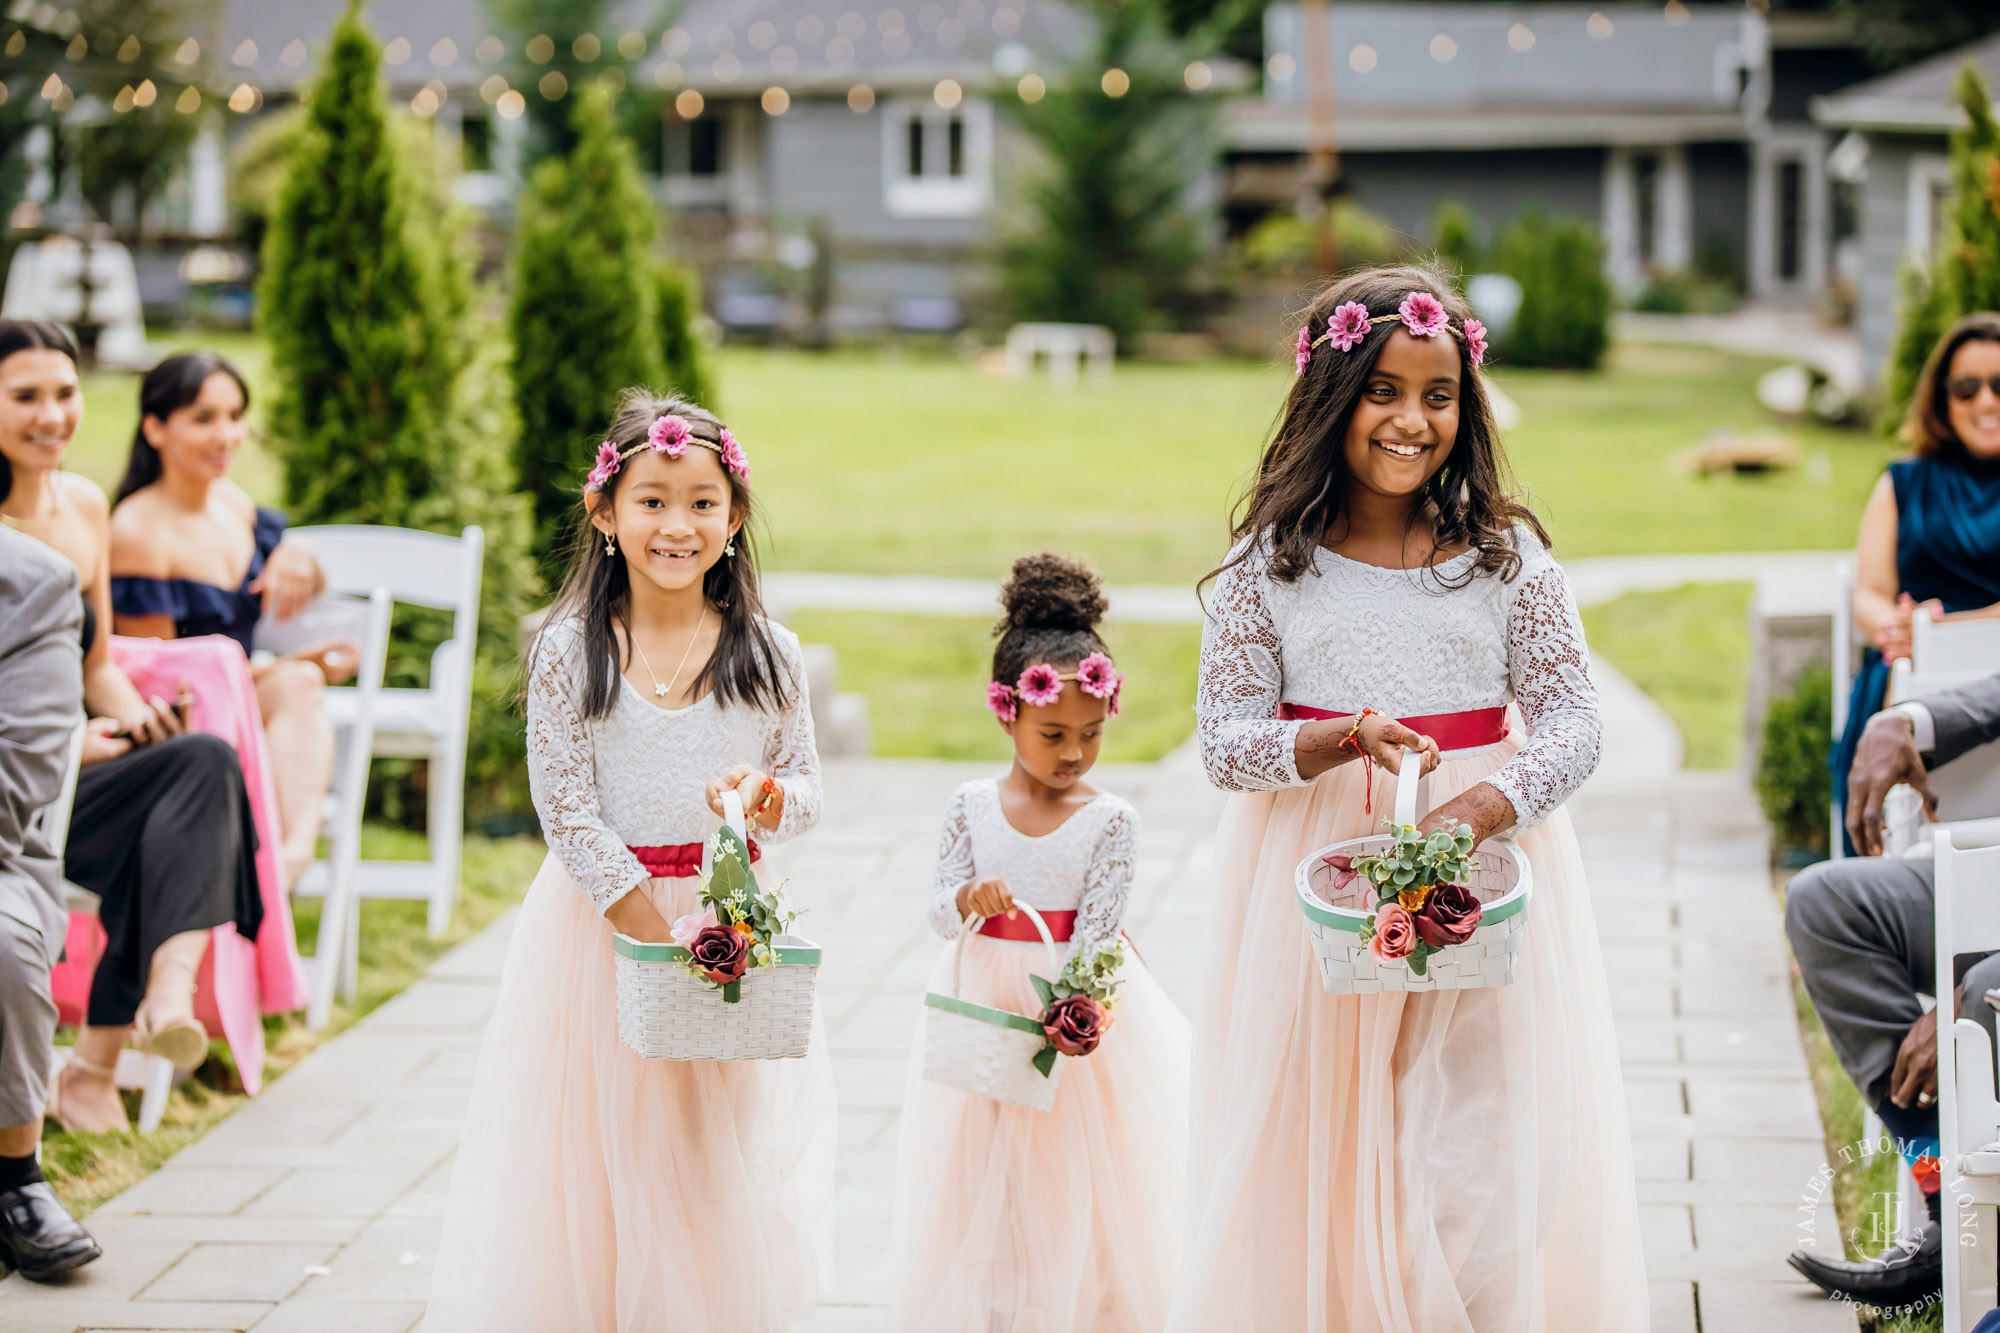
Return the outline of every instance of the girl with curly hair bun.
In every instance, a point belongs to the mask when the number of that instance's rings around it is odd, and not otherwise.
[[[892,1258],[896,1328],[907,1333],[1093,1333],[1158,1329],[1171,1297],[1181,1238],[1188,1025],[1122,937],[1121,924],[1134,878],[1137,814],[1127,802],[1086,784],[1108,720],[1118,712],[1122,679],[1095,627],[1107,607],[1093,573],[1047,552],[1018,560],[1006,588],[986,703],[1014,745],[1014,761],[1005,776],[963,784],[948,806],[928,915],[946,940],[978,932],[940,953],[928,989],[1041,1021],[1049,1057],[1065,1056],[1047,1112],[925,1080],[926,1052],[914,1054],[901,1123]],[[1065,957],[1060,975],[1050,978],[1045,944],[1019,906],[1038,910]],[[1051,1001],[1038,991],[1036,977],[1057,984]]]
[[[1208,594],[1197,703],[1199,744],[1211,781],[1233,794],[1219,834],[1217,926],[1205,944],[1209,982],[1198,1014],[1188,1250],[1168,1333],[1234,1328],[1324,1333],[1622,1333],[1647,1327],[1648,1309],[1627,1119],[1602,958],[1575,834],[1562,804],[1598,763],[1601,729],[1580,617],[1541,525],[1513,493],[1479,369],[1487,353],[1484,327],[1436,272],[1397,266],[1361,272],[1331,284],[1309,305],[1296,347],[1298,374]],[[1511,833],[1532,870],[1532,890],[1511,985],[1423,989],[1417,969],[1330,994],[1295,897],[1294,869],[1318,848],[1379,832],[1403,762],[1430,774],[1418,828],[1469,825],[1475,841]]]

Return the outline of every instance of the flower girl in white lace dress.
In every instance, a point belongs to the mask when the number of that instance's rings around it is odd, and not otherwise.
[[[749,464],[731,434],[703,409],[633,391],[622,404],[587,488],[588,515],[569,578],[531,652],[525,695],[530,783],[550,851],[519,912],[481,1051],[452,1182],[426,1330],[474,1333],[770,1333],[813,1313],[819,1272],[812,1226],[830,1212],[835,1108],[822,1034],[805,1060],[717,1063],[641,1059],[617,1039],[612,932],[667,943],[672,920],[693,911],[701,858],[727,785],[743,793],[754,846],[790,838],[816,823],[823,800],[801,652],[795,636],[763,619],[747,533]]]
[[[896,1328],[911,1333],[1153,1333],[1165,1317],[1180,1252],[1189,1026],[1126,942],[1112,1022],[1091,1054],[1066,1060],[1051,1111],[1042,1112],[923,1081],[921,1048],[914,1054],[901,1124],[892,1254]],[[1129,803],[1085,785],[1121,681],[1093,627],[1106,606],[1092,573],[1045,553],[1018,561],[1002,597],[1006,610],[987,699],[1016,745],[1009,774],[960,786],[948,807],[928,916],[939,935],[956,941],[964,918],[986,917],[978,935],[965,941],[959,997],[1033,1016],[1044,1009],[1029,976],[1049,972],[1045,947],[1016,902],[1037,908],[1058,940],[1066,971],[1121,945],[1121,922],[1132,883],[1138,820]],[[951,990],[955,946],[947,946],[933,970],[930,990]],[[1085,1029],[1097,1017],[1085,1004]]]
[[[1189,1251],[1169,1333],[1236,1328],[1352,1333],[1627,1333],[1649,1322],[1628,1129],[1604,970],[1576,840],[1562,804],[1597,764],[1601,730],[1578,613],[1533,515],[1512,499],[1482,386],[1483,329],[1435,273],[1402,267],[1351,275],[1314,300],[1296,352],[1300,372],[1209,600],[1196,713],[1209,776],[1231,792],[1217,864],[1222,896],[1198,1030]],[[1434,803],[1419,826],[1468,823],[1480,839],[1511,829],[1532,868],[1533,893],[1513,984],[1480,990],[1326,994],[1294,895],[1294,867],[1316,847],[1380,831],[1403,746],[1421,749]]]

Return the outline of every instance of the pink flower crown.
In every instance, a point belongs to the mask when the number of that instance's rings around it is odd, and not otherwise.
[[[1299,330],[1295,350],[1295,373],[1302,376],[1310,360],[1314,346],[1328,342],[1343,353],[1362,343],[1375,323],[1400,322],[1412,336],[1426,338],[1453,332],[1446,309],[1434,294],[1422,290],[1407,294],[1394,314],[1372,315],[1363,303],[1350,301],[1337,306],[1328,319],[1325,331],[1317,338],[1310,337],[1310,322]],[[1486,331],[1482,323],[1473,317],[1464,319],[1462,334],[1472,366],[1478,369],[1487,350]]]
[[[721,427],[719,442],[712,442],[696,435],[687,419],[677,414],[667,414],[654,421],[648,431],[647,439],[620,452],[616,444],[608,439],[601,443],[586,483],[586,491],[597,491],[630,459],[646,448],[673,458],[680,458],[691,444],[716,452],[727,470],[747,479],[751,470],[746,454],[727,427]]]
[[[1108,701],[1107,717],[1116,717],[1121,709],[1120,693],[1125,676],[1104,653],[1092,653],[1080,662],[1075,672],[1061,675],[1048,663],[1033,664],[1024,670],[1014,686],[995,680],[986,686],[986,706],[1003,722],[1015,722],[1022,702],[1037,706],[1052,704],[1060,697],[1064,682],[1074,681],[1086,695]]]

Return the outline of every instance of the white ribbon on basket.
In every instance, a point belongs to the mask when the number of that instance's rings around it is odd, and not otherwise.
[[[1420,795],[1427,798],[1429,786],[1428,776],[1421,775],[1423,752],[1415,749],[1405,749],[1401,758],[1396,778],[1393,818],[1397,826],[1417,824]]]
[[[749,839],[744,806],[740,792],[734,788],[727,788],[721,794],[723,813],[722,822],[734,832],[743,843],[746,875],[755,878],[747,859],[749,854]],[[704,872],[712,871],[714,840],[712,836],[704,842],[701,867]]]

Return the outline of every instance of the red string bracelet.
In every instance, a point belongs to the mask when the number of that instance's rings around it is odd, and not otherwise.
[[[1372,814],[1373,758],[1358,741],[1358,734],[1366,717],[1376,714],[1374,709],[1365,708],[1356,717],[1353,725],[1336,748],[1341,748],[1352,745],[1363,764],[1364,778],[1364,814]]]

